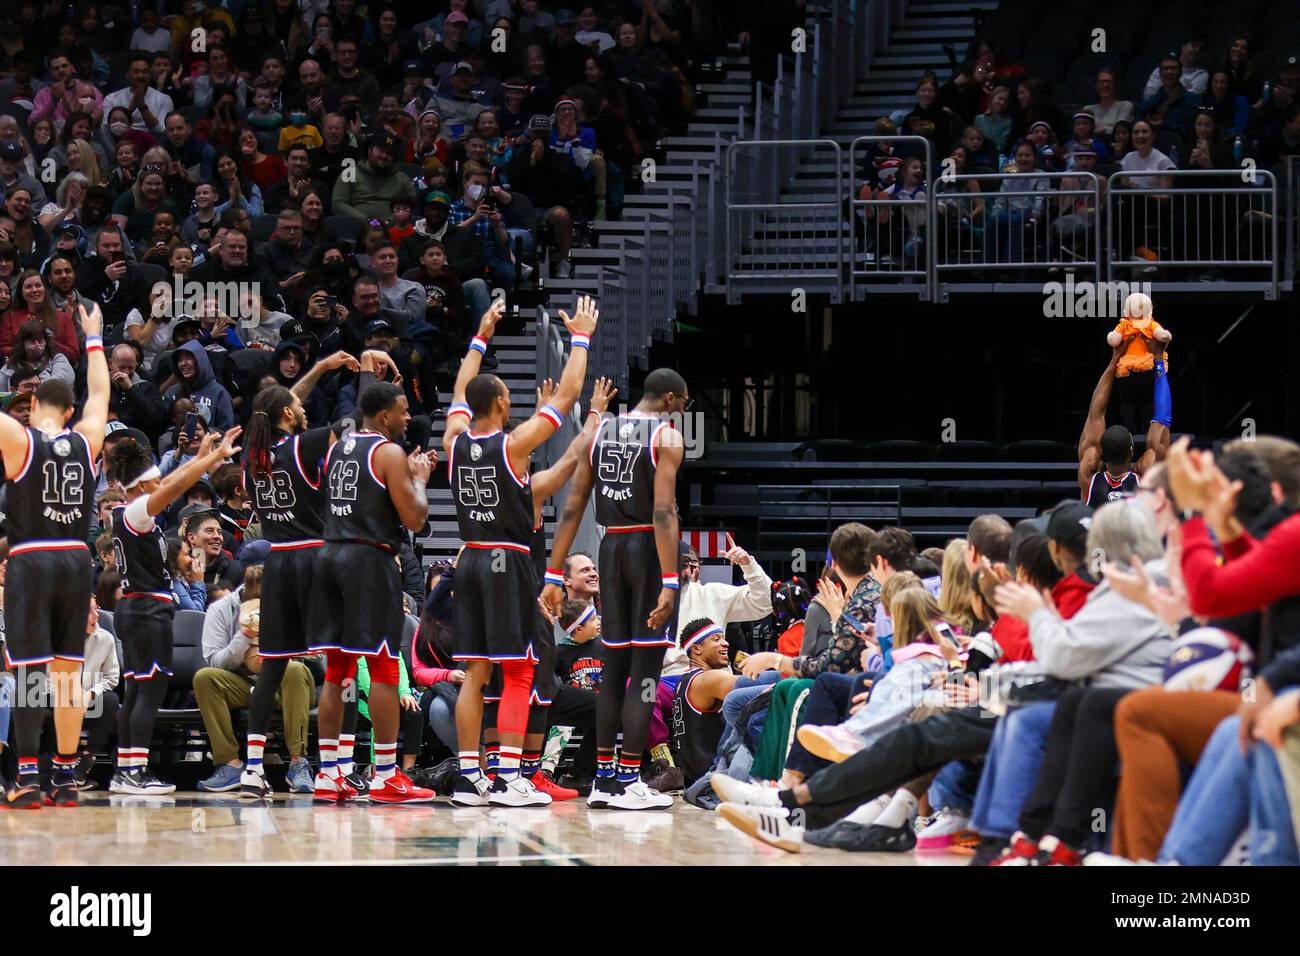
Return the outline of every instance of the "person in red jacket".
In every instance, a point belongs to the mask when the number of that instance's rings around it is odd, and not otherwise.
[[[0,320],[0,354],[7,358],[11,354],[18,330],[28,321],[37,321],[54,335],[53,346],[75,366],[79,360],[80,348],[77,328],[70,313],[56,310],[45,281],[36,270],[26,270],[18,276],[12,307]]]

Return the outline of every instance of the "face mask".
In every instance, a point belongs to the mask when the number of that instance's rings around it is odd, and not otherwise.
[[[469,184],[466,189],[466,195],[471,202],[476,203],[482,198],[484,191],[484,187],[480,184]]]
[[[115,122],[110,125],[110,130],[113,135],[117,137],[121,137],[125,135],[129,128],[126,123],[120,122]]]
[[[322,271],[328,276],[333,278],[343,276],[347,271],[346,263],[342,260],[334,260],[322,263]]]
[[[295,126],[302,126],[306,124],[307,117],[305,113],[298,112],[290,113],[290,121]]]

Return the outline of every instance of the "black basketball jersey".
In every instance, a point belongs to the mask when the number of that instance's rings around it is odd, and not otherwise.
[[[607,527],[652,527],[654,502],[654,478],[657,456],[654,443],[659,431],[672,426],[654,416],[629,414],[604,418],[593,440],[589,455],[595,475],[594,493],[597,524]]]
[[[6,529],[11,552],[24,543],[74,540],[83,545],[89,537],[97,477],[88,441],[79,433],[67,429],[49,437],[37,429],[27,428],[28,443],[27,456],[20,473],[8,483],[6,497]]]
[[[1103,468],[1094,474],[1089,487],[1089,492],[1086,504],[1095,510],[1108,503],[1136,493],[1139,485],[1139,478],[1135,471],[1130,470],[1118,479],[1114,478]]]
[[[325,460],[328,511],[325,518],[324,537],[327,541],[368,543],[394,551],[398,550],[403,534],[402,523],[385,484],[377,475],[373,466],[374,456],[388,440],[376,432],[356,431],[331,445]]]
[[[127,505],[119,505],[112,510],[112,531],[114,548],[124,596],[148,596],[170,601],[174,599],[172,583],[167,565],[167,542],[161,528],[155,521],[148,530],[136,530],[126,518]]]
[[[255,475],[246,463],[245,468],[246,486],[262,530],[262,536],[273,544],[321,539],[324,532],[326,502],[320,488],[325,456],[328,449],[330,430],[327,426],[283,438],[270,450],[271,472]]]
[[[530,551],[533,538],[533,502],[530,478],[526,470],[522,476],[515,473],[508,459],[509,434],[501,431],[479,434],[466,430],[457,436],[452,447],[448,474],[455,501],[460,535],[464,543],[509,544]]]
[[[679,681],[673,700],[671,747],[675,761],[682,769],[688,783],[697,779],[707,772],[712,764],[724,729],[724,720],[719,706],[717,710],[705,712],[697,710],[687,697],[690,683],[705,671],[696,668],[691,670]]]

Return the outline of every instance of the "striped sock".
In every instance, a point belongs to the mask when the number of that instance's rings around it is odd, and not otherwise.
[[[500,747],[499,769],[498,774],[500,779],[508,783],[518,778],[520,769],[521,749],[504,745]]]
[[[340,734],[338,741],[338,769],[342,775],[349,776],[355,771],[353,758],[355,742],[355,734]]]
[[[128,772],[132,767],[130,758],[131,752],[130,748],[117,747],[117,768],[119,772]]]
[[[479,753],[472,751],[460,751],[458,757],[461,775],[472,782],[477,783],[483,776],[479,760]]]
[[[263,772],[263,759],[265,744],[267,738],[265,734],[250,734],[247,739],[247,752],[246,769],[253,771],[260,774]]]
[[[149,752],[147,748],[133,748],[128,751],[132,769],[143,769],[148,766]]]
[[[485,746],[486,764],[487,764],[486,775],[490,781],[495,779],[499,770],[500,760],[500,743],[492,743]]]
[[[69,755],[57,754],[53,759],[53,783],[66,783],[71,782],[78,759],[77,755]]]
[[[639,779],[641,760],[640,755],[630,756],[624,754],[619,757],[616,776],[620,783],[632,783]]]
[[[337,769],[338,761],[338,740],[320,738],[319,743],[320,765],[320,772],[328,777],[333,777]]]
[[[39,779],[39,759],[35,756],[18,758],[18,769],[20,785],[29,785],[37,781],[29,778],[35,778]]]
[[[598,751],[596,758],[596,775],[597,779],[609,779],[611,780],[615,778],[615,759],[612,751]]]
[[[390,743],[374,743],[375,767],[375,780],[383,781],[393,777],[396,772],[396,757],[397,745],[395,741]]]
[[[534,750],[532,751],[524,751],[522,755],[520,767],[521,775],[530,778],[540,770],[541,760],[541,753]]]

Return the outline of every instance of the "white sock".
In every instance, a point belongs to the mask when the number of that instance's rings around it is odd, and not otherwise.
[[[911,822],[915,817],[919,809],[919,799],[904,788],[900,788],[895,793],[889,804],[873,822],[877,825],[895,829],[899,828]]]
[[[849,822],[862,825],[870,825],[876,822],[881,813],[889,806],[892,797],[888,794],[883,794],[857,808],[845,818]]]
[[[337,756],[339,772],[345,776],[351,775],[354,771],[353,755],[355,742],[355,734],[340,734],[338,741]]]

